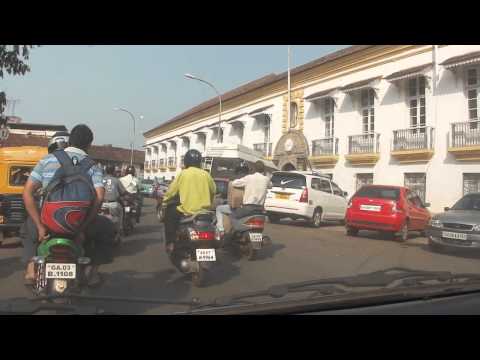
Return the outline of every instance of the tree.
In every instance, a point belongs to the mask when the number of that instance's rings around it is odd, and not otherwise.
[[[33,48],[33,45],[0,45],[0,79],[4,78],[5,71],[10,75],[23,75],[30,71],[30,67],[26,62],[29,58],[29,53],[31,48]],[[6,93],[2,91],[0,93],[0,116],[5,111],[6,103]]]

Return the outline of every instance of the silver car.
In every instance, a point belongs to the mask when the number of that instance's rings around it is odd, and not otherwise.
[[[441,250],[445,248],[476,248],[480,249],[480,193],[471,193],[464,196],[459,200],[455,204],[452,208],[445,208],[445,212],[437,215],[433,216],[426,231],[430,247],[435,250]]]

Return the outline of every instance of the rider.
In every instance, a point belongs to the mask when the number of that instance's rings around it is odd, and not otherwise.
[[[121,196],[128,194],[119,179],[114,176],[115,170],[115,166],[111,165],[107,165],[106,170],[106,176],[104,176],[103,182],[105,187],[104,206],[110,209],[111,215],[117,220],[116,224],[117,230],[117,238],[123,234],[123,209],[120,200]]]
[[[210,210],[213,203],[213,199],[216,191],[216,186],[210,174],[206,171],[201,169],[201,162],[202,158],[201,153],[197,150],[192,149],[187,151],[184,158],[185,169],[181,171],[171,184],[164,196],[164,204],[166,204],[166,208],[164,224],[165,224],[166,247],[167,252],[173,251],[174,243],[179,220],[181,216],[189,216],[206,210]],[[179,200],[179,204],[175,201],[171,200],[178,196]]]
[[[90,285],[98,284],[101,280],[98,273],[98,265],[102,262],[111,261],[111,241],[113,237],[113,224],[109,220],[97,214],[103,200],[104,195],[103,174],[102,170],[95,165],[87,171],[94,186],[96,195],[95,202],[89,211],[85,220],[77,231],[74,241],[84,244],[87,256],[91,258],[92,264],[87,271]],[[28,216],[26,224],[26,235],[24,241],[24,256],[28,264],[25,279],[28,283],[32,283],[35,277],[32,259],[36,252],[37,242],[42,242],[48,239],[50,235],[48,229],[41,221],[39,208],[33,195],[40,189],[45,189],[61,166],[54,154],[49,154],[37,163],[25,185],[23,199]],[[88,156],[87,152],[93,141],[93,133],[87,125],[77,125],[72,129],[69,139],[69,147],[63,149],[74,163],[81,161]]]
[[[228,186],[227,204],[217,206],[216,209],[217,227],[220,237],[223,238],[225,232],[223,220],[224,215],[230,215],[234,209],[236,209],[242,206],[244,193],[243,189],[235,188],[231,181]],[[237,179],[248,175],[249,171],[249,167],[245,161],[241,161],[239,165],[235,168],[235,176]]]
[[[268,188],[272,188],[272,183],[269,177],[264,175],[265,170],[265,166],[263,162],[259,160],[260,161],[255,162],[254,167],[255,173],[233,181],[232,186],[245,189],[242,208],[235,211],[235,215],[238,217],[242,217],[244,213],[248,213],[253,208],[264,205]]]
[[[138,224],[140,221],[141,212],[142,204],[141,197],[139,193],[139,180],[135,175],[136,171],[134,166],[131,165],[127,167],[125,176],[124,176],[119,179],[122,184],[126,190],[136,201],[137,215],[136,220]]]

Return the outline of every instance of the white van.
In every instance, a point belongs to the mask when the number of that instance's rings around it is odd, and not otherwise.
[[[298,171],[278,171],[273,173],[271,178],[273,187],[268,191],[265,203],[265,209],[268,214],[270,222],[274,223],[278,222],[281,218],[291,218],[295,220],[301,218],[309,220],[312,226],[319,227],[324,220],[332,220],[344,222],[347,205],[347,193],[341,190],[338,185],[331,181],[329,177],[312,172]]]

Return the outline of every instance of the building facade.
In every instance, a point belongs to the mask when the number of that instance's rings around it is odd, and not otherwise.
[[[480,45],[364,45],[347,48],[293,69],[291,73],[291,101],[288,105],[287,74],[269,75],[222,95],[223,104],[222,121],[218,127],[218,100],[212,99],[160,125],[144,134],[146,139],[145,176],[172,178],[181,168],[183,154],[191,147],[205,153],[205,149],[218,143],[218,138],[225,143],[240,143],[261,152],[283,170],[314,168],[330,176],[351,195],[362,185],[371,183],[407,186],[418,193],[425,202],[431,203],[431,211],[438,212],[452,204],[467,192],[480,191],[480,129],[478,119],[480,100]],[[287,111],[291,114],[289,123]]]

